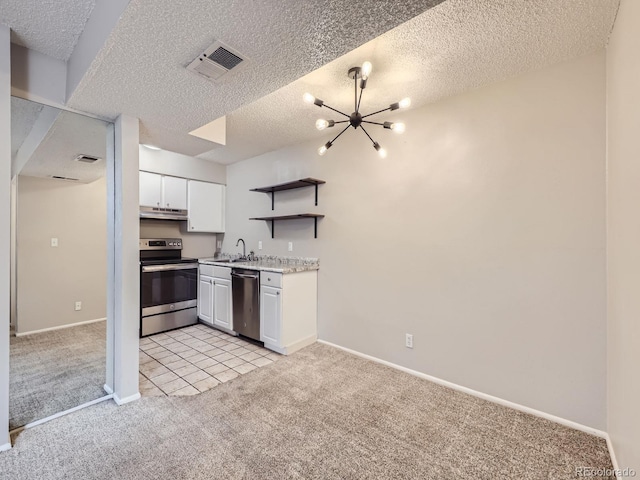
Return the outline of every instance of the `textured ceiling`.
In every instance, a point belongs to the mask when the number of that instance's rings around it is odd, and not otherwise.
[[[43,137],[41,142],[36,146],[28,161],[20,173],[21,175],[43,177],[60,176],[77,179],[84,183],[89,183],[102,177],[105,172],[105,164],[107,129],[108,122],[70,112],[59,110],[59,112]],[[36,103],[12,97],[12,132],[17,126],[20,133],[12,135],[12,152],[16,153],[36,123],[37,118],[44,110],[42,106]],[[80,153],[99,157],[103,159],[93,164],[78,162],[74,160]]]
[[[3,0],[0,4],[0,23],[11,27],[11,41],[17,44],[64,61],[69,59],[77,42],[94,7],[96,0]]]
[[[246,1],[212,0],[131,0],[109,38],[69,100],[70,107],[106,118],[114,118],[122,112],[136,116],[141,119],[141,142],[153,144],[188,155],[200,154],[213,148],[214,144],[187,134],[193,130],[227,113],[273,92],[437,4],[442,0],[407,0],[400,2],[385,0]],[[186,66],[215,40],[220,40],[248,57],[250,62],[239,71],[229,73],[214,84],[186,70]]]
[[[336,128],[320,132],[313,127],[317,118],[339,119],[339,115],[302,102],[303,93],[308,91],[332,106],[347,113],[353,112],[353,81],[346,76],[348,68],[369,59],[373,64],[373,71],[364,94],[361,107],[363,114],[387,107],[391,103],[407,96],[412,98],[412,108],[516,75],[598,51],[604,48],[613,25],[619,0],[449,0],[281,89],[227,115],[227,146],[215,148],[199,157],[226,164],[317,137],[319,146],[341,131]],[[372,126],[367,130],[382,144],[391,131]],[[377,121],[401,119],[402,111],[384,113],[372,119]]]
[[[31,131],[43,108],[43,105],[14,97],[11,97],[11,148],[12,160],[16,155],[18,150]]]

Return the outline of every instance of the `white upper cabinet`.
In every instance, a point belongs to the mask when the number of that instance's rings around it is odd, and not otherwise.
[[[225,231],[225,186],[222,185],[192,180],[188,180],[188,232],[202,232],[221,233]]]
[[[179,209],[183,210],[187,210],[187,179],[168,176],[163,176],[162,187],[163,208]]]
[[[140,206],[155,207],[161,207],[162,199],[162,175],[141,171],[139,173],[139,200]]]
[[[163,175],[141,171],[139,172],[140,198],[140,206],[179,209],[187,209],[187,179]]]

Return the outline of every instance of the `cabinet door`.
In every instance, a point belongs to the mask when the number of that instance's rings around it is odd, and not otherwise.
[[[199,277],[197,302],[198,310],[198,318],[203,322],[213,325],[214,292],[213,285],[213,278],[208,276],[200,275]]]
[[[213,278],[214,296],[215,300],[214,305],[214,312],[213,321],[214,325],[222,327],[227,329],[232,330],[232,314],[231,281],[226,279]]]
[[[277,346],[281,346],[281,330],[282,298],[281,293],[282,289],[265,286],[261,286],[260,301],[260,323],[261,329],[260,340],[266,343],[272,344]]]
[[[188,183],[188,232],[203,232],[220,233],[224,232],[225,222],[224,223],[225,201],[225,186],[211,183],[189,180]]]
[[[155,207],[162,207],[162,175],[140,171],[139,174],[139,202],[140,206]]]
[[[168,176],[162,176],[162,196],[163,202],[162,206],[165,208],[181,209],[187,210],[187,179]]]

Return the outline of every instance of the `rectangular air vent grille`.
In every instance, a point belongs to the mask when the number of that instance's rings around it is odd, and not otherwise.
[[[218,41],[216,41],[200,55],[187,66],[187,69],[204,77],[210,80],[216,80],[232,70],[235,72],[245,65],[249,59],[237,51]]]
[[[79,181],[79,179],[75,178],[73,178],[61,176],[52,175],[51,178],[64,180],[71,181]]]
[[[219,46],[211,55],[210,53],[207,58],[216,63],[217,63],[228,70],[230,70],[239,64],[243,61],[243,59],[235,55],[224,48]]]
[[[73,160],[86,163],[94,163],[100,160],[101,160],[101,158],[89,155],[80,154]]]

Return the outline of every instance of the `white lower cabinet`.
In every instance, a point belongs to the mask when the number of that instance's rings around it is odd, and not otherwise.
[[[200,272],[198,282],[198,290],[197,307],[198,317],[201,321],[211,325],[213,325],[214,306],[214,300],[213,277],[201,274]]]
[[[214,303],[213,324],[218,327],[229,330],[233,330],[232,303],[231,290],[231,281],[227,279],[213,277],[213,286],[215,302]]]
[[[317,270],[285,274],[261,271],[260,276],[260,324],[261,334],[260,338],[265,347],[282,354],[290,354],[304,347],[313,343],[317,340]]]
[[[282,301],[281,293],[282,289],[262,285],[260,295],[260,327],[261,336],[260,340],[264,342],[276,346],[280,346],[280,334],[282,318]]]

